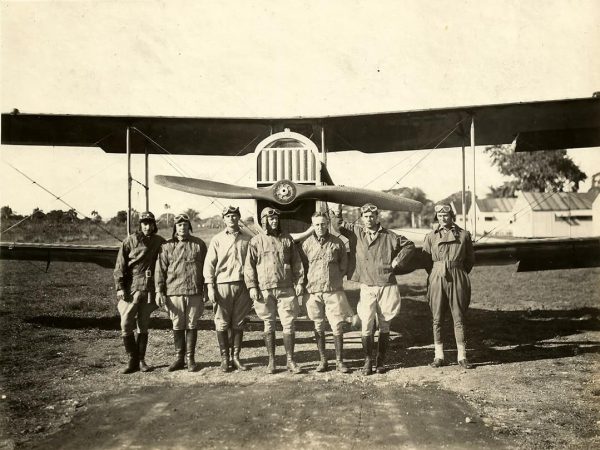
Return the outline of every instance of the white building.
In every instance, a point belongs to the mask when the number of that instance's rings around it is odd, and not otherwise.
[[[594,232],[592,206],[597,194],[596,192],[578,193],[566,193],[562,192],[552,193],[521,192],[515,200],[511,214],[509,229],[512,231],[512,235],[518,237],[584,237],[599,234]]]
[[[482,199],[476,199],[476,212],[477,230],[478,234],[485,234],[501,236],[512,236],[512,231],[511,227],[512,221],[513,209],[517,199],[515,198],[486,198]]]
[[[596,195],[596,197],[592,205],[592,214],[593,232],[593,236],[600,236],[600,195]]]

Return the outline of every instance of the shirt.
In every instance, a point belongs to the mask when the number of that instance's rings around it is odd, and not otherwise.
[[[122,290],[128,293],[137,291],[154,292],[154,270],[157,257],[161,246],[166,241],[160,236],[155,234],[146,237],[143,233],[139,232],[127,237],[122,243],[119,250],[113,275],[115,283],[116,290]]]
[[[412,257],[415,247],[413,242],[380,226],[375,233],[373,240],[370,239],[370,233],[363,226],[342,222],[339,228],[349,231],[355,239],[356,265],[350,279],[354,281],[371,286],[382,286],[396,284],[396,280],[391,264],[394,259],[399,265],[403,265]]]
[[[207,255],[204,263],[203,274],[206,284],[222,283],[243,281],[244,277],[244,263],[246,258],[248,247],[251,237],[241,232],[231,232],[228,230],[224,230],[213,237],[208,248]]]
[[[263,290],[273,288],[281,288],[292,287],[303,283],[304,272],[298,250],[290,235],[286,233],[282,233],[278,236],[267,235],[262,233],[251,238],[244,266],[244,279],[248,289],[257,288]]]
[[[156,284],[157,291],[169,295],[194,295],[202,293],[204,281],[202,273],[203,266],[207,251],[206,244],[200,239],[194,236],[190,236],[180,241],[177,237],[170,239],[162,245],[156,264]]]
[[[308,293],[329,292],[343,289],[343,277],[346,273],[348,260],[346,249],[341,239],[329,233],[320,239],[314,233],[304,240],[301,247],[308,264],[306,289]]]

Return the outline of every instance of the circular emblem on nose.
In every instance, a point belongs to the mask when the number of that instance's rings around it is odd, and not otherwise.
[[[282,204],[288,204],[292,202],[296,196],[296,188],[294,184],[290,181],[286,180],[282,180],[275,183],[272,188],[272,191],[276,201]]]

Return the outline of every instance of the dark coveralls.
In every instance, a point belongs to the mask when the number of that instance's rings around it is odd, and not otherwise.
[[[433,266],[428,277],[427,295],[433,318],[433,326],[434,344],[442,344],[441,325],[444,319],[446,310],[450,308],[454,324],[454,332],[457,346],[465,344],[464,319],[471,299],[471,286],[468,274],[472,269],[474,262],[474,252],[471,234],[455,224],[449,229],[440,226],[426,236],[423,245],[423,251],[431,255]]]

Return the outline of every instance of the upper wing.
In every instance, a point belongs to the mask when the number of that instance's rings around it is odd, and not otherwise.
[[[96,146],[107,152],[122,153],[126,151],[126,128],[131,127],[130,151],[134,153],[160,153],[212,155],[240,155],[252,152],[256,144],[269,135],[286,127],[310,137],[321,147],[321,127],[324,127],[325,143],[328,151],[358,150],[371,153],[376,152],[457,147],[469,142],[470,117],[475,117],[475,145],[509,144],[517,138],[517,150],[528,150],[587,147],[600,146],[600,97],[562,100],[474,106],[341,116],[294,118],[211,118],[22,114],[2,114],[2,144],[28,145],[75,146],[81,147]]]

